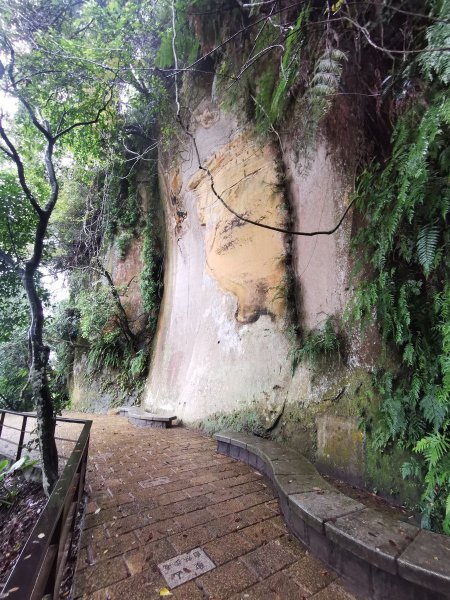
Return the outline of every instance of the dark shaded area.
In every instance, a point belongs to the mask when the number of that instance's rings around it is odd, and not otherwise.
[[[28,481],[21,475],[12,475],[6,485],[9,489],[17,492],[11,507],[0,505],[0,591],[1,591],[18,558],[20,553],[32,530],[47,500],[40,483]]]

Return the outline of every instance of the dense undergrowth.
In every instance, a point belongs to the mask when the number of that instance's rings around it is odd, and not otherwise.
[[[428,95],[426,105],[415,103],[401,117],[394,130],[392,156],[384,167],[372,166],[361,176],[357,192],[360,210],[366,215],[366,226],[359,229],[355,243],[373,269],[373,276],[361,282],[356,296],[355,315],[357,319],[371,320],[374,312],[385,343],[396,349],[396,367],[377,371],[374,384],[381,397],[379,408],[366,425],[371,428],[372,446],[376,451],[383,451],[392,443],[413,451],[418,457],[403,465],[402,472],[405,477],[414,477],[424,484],[422,499],[423,527],[442,526],[445,532],[450,534],[450,427],[449,412],[450,396],[450,283],[449,235],[450,191],[448,177],[450,158],[448,147],[450,116],[450,102],[439,88]]]
[[[144,207],[135,171],[123,178],[123,166],[116,160],[109,171],[103,171],[88,190],[83,185],[78,194],[74,194],[73,178],[70,182],[70,210],[61,211],[56,227],[60,233],[60,262],[68,265],[70,274],[69,282],[70,296],[57,307],[50,324],[50,332],[56,345],[55,371],[62,381],[66,376],[65,387],[70,389],[70,378],[76,361],[85,356],[88,377],[97,379],[105,390],[113,390],[118,402],[125,402],[129,396],[137,398],[144,385],[149,361],[149,345],[155,330],[162,289],[162,264],[154,220],[159,200],[158,195],[157,175],[154,166],[139,171],[151,191],[149,205]],[[142,247],[141,253],[144,266],[139,281],[143,302],[143,313],[133,320],[125,308],[131,282],[120,286],[115,285],[108,264],[112,260],[125,261],[133,240],[140,240]],[[72,220],[75,213],[80,218]],[[77,240],[75,247],[72,240]]]

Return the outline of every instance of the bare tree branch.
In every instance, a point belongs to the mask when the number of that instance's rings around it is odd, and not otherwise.
[[[450,52],[450,46],[438,47],[425,48],[413,50],[400,50],[387,48],[379,45],[375,43],[371,37],[369,32],[366,27],[361,25],[353,19],[344,15],[339,18],[346,21],[350,23],[360,31],[362,32],[367,41],[371,46],[377,50],[389,55],[403,55],[427,53],[441,52]]]
[[[11,44],[8,43],[10,51],[10,55],[11,59],[8,65],[8,74],[15,93],[17,97],[28,113],[32,121],[34,126],[45,136],[48,141],[52,137],[43,124],[40,123],[37,117],[30,104],[22,94],[18,91],[18,87],[16,82],[14,73],[15,59],[15,53],[14,49]]]
[[[23,163],[14,145],[10,140],[4,129],[1,118],[0,116],[0,135],[10,151],[5,153],[12,159],[16,166],[17,171],[20,184],[27,198],[39,217],[43,214],[43,210],[36,200],[27,183]]]
[[[84,121],[77,122],[73,124],[61,131],[57,133],[53,138],[55,142],[61,137],[65,135],[74,129],[79,127],[91,125],[97,123],[101,115],[107,108],[111,102],[113,96],[112,91],[112,86],[109,91],[109,98],[104,103],[98,110],[96,116],[92,119]]]

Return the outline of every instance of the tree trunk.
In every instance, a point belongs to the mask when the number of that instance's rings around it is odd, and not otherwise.
[[[31,319],[31,325],[29,331],[30,361],[30,380],[33,399],[36,406],[38,435],[43,471],[43,485],[46,495],[50,494],[58,478],[58,455],[54,437],[56,422],[49,386],[47,372],[50,350],[43,342],[43,336],[44,316],[42,302],[38,294],[35,283],[35,271],[30,264],[26,264],[23,282],[30,305]]]

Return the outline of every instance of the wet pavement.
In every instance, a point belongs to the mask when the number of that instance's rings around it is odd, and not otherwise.
[[[264,600],[313,598],[317,600],[353,600],[334,572],[313,557],[286,529],[274,494],[262,476],[252,468],[217,454],[215,441],[196,432],[183,428],[161,429],[140,429],[130,425],[123,416],[94,416],[87,481],[89,498],[75,580],[75,598],[98,600],[134,600],[159,598],[165,595],[182,600],[211,599]]]

